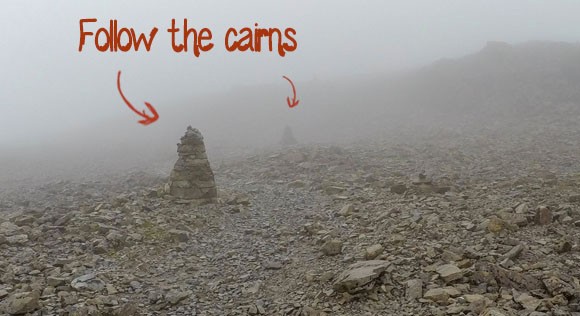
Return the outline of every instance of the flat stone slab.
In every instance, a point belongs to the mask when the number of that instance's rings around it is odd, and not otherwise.
[[[356,293],[373,281],[381,277],[389,266],[389,262],[384,260],[369,260],[355,263],[349,266],[347,270],[344,271],[338,276],[333,288],[338,292],[343,292]]]

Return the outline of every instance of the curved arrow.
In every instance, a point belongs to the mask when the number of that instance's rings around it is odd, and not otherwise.
[[[123,100],[130,109],[138,115],[142,117],[144,119],[137,122],[144,125],[148,125],[156,121],[159,117],[158,113],[157,112],[153,106],[149,103],[148,102],[144,102],[146,106],[149,110],[151,112],[152,116],[148,115],[144,109],[140,112],[136,109],[133,106],[126,98],[123,93],[121,89],[120,82],[121,71],[118,71],[117,82],[117,87],[120,94]]]
[[[295,87],[293,83],[288,77],[284,76],[281,76],[285,79],[291,84],[293,92],[293,97],[292,101],[288,96],[287,98],[287,102],[289,107],[292,108],[298,105],[299,104],[299,100],[296,99],[296,91]]]

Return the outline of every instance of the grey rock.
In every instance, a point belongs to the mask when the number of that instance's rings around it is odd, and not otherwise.
[[[339,240],[335,239],[331,239],[324,243],[321,249],[321,251],[324,255],[331,256],[337,255],[341,253],[342,251],[343,242]]]
[[[518,214],[525,214],[529,211],[529,207],[527,203],[520,203],[515,209],[515,213]]]
[[[175,305],[187,298],[193,294],[189,291],[172,290],[166,294],[165,298],[171,305]]]
[[[383,253],[384,249],[382,245],[380,244],[376,244],[366,248],[365,253],[365,258],[366,260],[370,260],[374,259]]]
[[[34,223],[35,219],[34,217],[28,215],[24,215],[19,217],[14,220],[14,224],[21,227],[24,226],[29,226]]]
[[[282,269],[283,266],[282,263],[281,263],[277,261],[271,261],[264,263],[264,268],[267,270],[278,270]]]
[[[463,276],[463,271],[455,265],[453,264],[447,264],[437,267],[436,271],[443,280],[448,283],[462,278]]]
[[[62,306],[67,306],[76,304],[79,300],[77,293],[74,293],[66,291],[61,291],[57,293],[58,297]]]
[[[96,275],[91,273],[92,274],[87,274],[76,278],[72,280],[71,285],[72,288],[78,291],[90,291],[99,292],[103,290],[106,286],[104,282],[96,277]]]
[[[558,242],[555,249],[558,254],[560,254],[568,252],[572,250],[572,244],[568,239],[564,238]]]
[[[168,232],[172,240],[179,242],[186,242],[189,240],[190,236],[189,232],[184,231],[175,229],[172,229]]]
[[[361,290],[383,275],[389,266],[389,262],[382,260],[372,260],[368,261],[363,261],[352,264],[336,278],[336,281],[333,286],[336,291],[341,292],[355,293]]]
[[[288,188],[303,188],[307,185],[306,182],[305,182],[301,180],[296,180],[288,183]]]
[[[5,311],[11,315],[17,315],[29,313],[34,311],[39,308],[39,293],[35,292],[19,292],[21,293],[16,293],[10,296],[6,299]]]
[[[338,186],[328,186],[324,187],[324,192],[329,195],[332,195],[339,194],[345,191],[346,189],[346,188]]]
[[[554,296],[560,295],[562,294],[571,298],[575,293],[574,287],[556,276],[552,276],[542,280],[543,284],[551,295]]]
[[[414,279],[406,282],[406,299],[409,300],[415,300],[420,299],[423,295],[422,286],[423,288],[423,281],[420,279]]]
[[[551,223],[553,217],[552,212],[548,207],[544,206],[540,206],[536,211],[535,216],[535,220],[536,224],[541,225],[547,225]]]
[[[11,236],[16,234],[21,231],[21,228],[18,226],[10,222],[3,222],[1,223],[0,224],[0,235]]]
[[[450,297],[448,293],[445,289],[441,288],[434,288],[428,290],[424,293],[423,298],[439,303],[447,303]]]
[[[514,291],[514,300],[527,310],[530,311],[534,311],[537,309],[541,302],[541,300],[532,296],[527,293],[523,293],[519,294]]]
[[[116,315],[121,316],[135,316],[139,315],[139,310],[137,304],[132,302],[128,302],[121,307],[116,314]]]
[[[57,287],[63,285],[68,282],[68,279],[64,278],[48,276],[46,280],[48,285],[53,287]]]
[[[402,184],[395,184],[390,187],[390,191],[393,193],[400,194],[404,194],[407,190],[407,189],[406,185]]]
[[[65,215],[56,220],[54,223],[55,226],[62,226],[67,224],[71,219],[75,217],[75,214],[73,213],[69,213]]]
[[[479,315],[482,316],[515,316],[515,314],[511,313],[500,308],[491,307],[486,309]]]
[[[352,204],[348,204],[344,206],[343,206],[341,210],[338,213],[339,216],[343,216],[346,217],[352,214],[354,211],[355,210],[353,205]]]
[[[6,237],[6,242],[10,245],[23,245],[27,243],[29,241],[28,236],[29,235],[23,234],[17,234],[19,235],[15,235]]]

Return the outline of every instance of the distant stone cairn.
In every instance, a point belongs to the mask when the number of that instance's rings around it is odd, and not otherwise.
[[[295,145],[298,143],[295,137],[294,136],[292,129],[288,126],[286,126],[283,132],[282,138],[280,142],[281,145],[284,146],[290,146]]]
[[[178,159],[170,175],[169,184],[169,194],[177,198],[188,200],[206,200],[212,203],[217,197],[217,191],[214,178],[214,175],[207,158],[203,137],[199,131],[189,126],[185,134],[181,139],[181,143],[178,144]]]

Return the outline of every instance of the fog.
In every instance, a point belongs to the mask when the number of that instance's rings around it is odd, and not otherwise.
[[[400,0],[396,1],[278,0],[267,1],[177,0],[170,1],[6,0],[0,2],[0,315],[149,315],[268,315],[295,316],[414,315],[580,315],[579,251],[580,245],[580,83],[580,0]],[[102,52],[110,23],[145,38],[139,51],[124,51],[129,32],[120,36],[119,51]],[[183,19],[198,32],[196,45],[191,34],[186,52],[174,52],[183,39]],[[249,50],[228,52],[232,33],[240,50],[244,39],[263,39]],[[181,30],[172,43],[172,19]],[[254,37],[241,35],[245,27]]]
[[[376,134],[377,130],[407,126],[412,122],[401,119],[409,104],[422,104],[416,99],[407,99],[409,95],[421,96],[421,92],[412,90],[421,79],[403,79],[420,75],[422,69],[443,58],[454,59],[479,52],[489,40],[517,44],[531,41],[576,42],[580,36],[580,29],[576,27],[580,4],[576,1],[371,1],[349,2],[301,1],[229,1],[176,1],[169,4],[156,1],[123,2],[113,1],[4,1],[0,11],[0,153],[4,158],[50,169],[68,169],[70,159],[79,165],[91,161],[119,163],[120,158],[155,156],[162,160],[175,156],[175,144],[187,125],[198,127],[206,137],[210,154],[217,155],[230,149],[275,145],[285,125],[291,126],[302,143],[352,140]],[[108,27],[108,19],[117,19],[120,27],[130,27],[147,35],[153,26],[160,28],[150,52],[97,52],[91,37],[79,53],[79,21],[83,18],[97,18],[98,22],[87,26],[94,32],[99,27]],[[253,27],[255,22],[261,27],[296,29],[297,50],[281,57],[274,52],[226,52],[222,40],[228,28]],[[212,30],[215,48],[196,57],[190,52],[176,53],[171,50],[168,28],[173,18],[179,21],[185,17],[196,30],[206,26]],[[122,101],[116,88],[116,73],[123,71],[121,79],[124,93],[138,109],[145,109],[143,102],[151,102],[159,113],[160,119],[148,127],[137,124],[138,118]],[[285,103],[292,92],[282,75],[290,77],[296,83],[300,105],[290,110]],[[386,119],[378,120],[371,109],[379,109]],[[22,167],[8,168],[13,175],[20,174]],[[126,166],[136,166],[138,162],[128,162]]]

